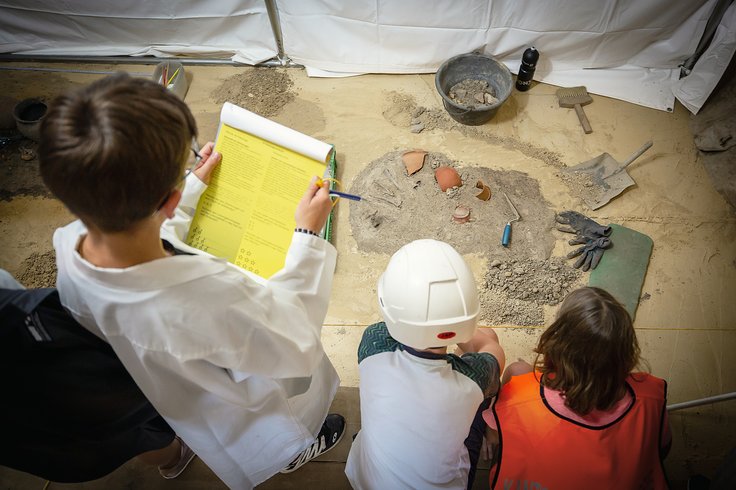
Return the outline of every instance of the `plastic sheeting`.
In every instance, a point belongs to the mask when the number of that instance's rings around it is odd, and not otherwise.
[[[262,0],[221,0],[204,2],[193,0],[161,1],[131,0],[99,0],[95,2],[62,2],[51,0],[0,1],[0,52],[37,55],[110,56],[157,56],[190,55],[225,58],[244,63],[254,64],[275,57],[277,50],[265,4]]]
[[[534,79],[561,86],[586,85],[589,92],[664,110],[671,110],[675,101],[673,87],[684,105],[694,112],[703,104],[735,50],[733,12],[724,18],[712,46],[687,79],[679,82],[679,65],[694,53],[717,0],[452,0],[276,0],[282,29],[285,55],[304,65],[312,76],[340,76],[365,73],[432,73],[449,57],[465,52],[480,51],[499,58],[516,73],[523,49],[534,44],[542,54]],[[0,52],[30,55],[104,56],[108,55],[157,56],[185,55],[223,58],[253,64],[272,58],[278,53],[264,0],[164,0],[153,2],[142,0],[99,0],[95,2],[61,2],[49,0],[0,1]]]
[[[690,75],[674,83],[674,94],[692,113],[696,114],[704,104],[726,70],[736,50],[736,3],[733,3],[726,12],[720,22],[710,46],[696,63]]]
[[[477,50],[496,57],[505,62],[513,72],[517,71],[522,51],[532,44],[542,53],[534,79],[561,86],[586,85],[589,92],[605,95],[664,110],[671,110],[675,101],[671,86],[679,75],[679,65],[694,52],[716,0],[677,2],[669,0],[618,0],[612,1],[566,0],[455,0],[450,3],[443,0],[354,0],[348,3],[337,0],[305,1],[278,0],[285,50],[291,59],[307,66],[312,74],[381,72],[385,73],[434,72],[443,61],[457,54]]]

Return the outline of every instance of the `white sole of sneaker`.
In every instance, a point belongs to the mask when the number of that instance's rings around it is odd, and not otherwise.
[[[338,446],[347,431],[347,421],[342,432],[338,438],[333,445],[318,456],[311,459],[292,469],[284,469],[279,472],[282,474],[288,474],[296,471],[308,463],[315,460],[320,457],[326,454]]]

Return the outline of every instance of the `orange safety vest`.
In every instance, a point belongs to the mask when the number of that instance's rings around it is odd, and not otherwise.
[[[501,490],[544,490],[609,489],[624,490],[664,489],[668,488],[660,453],[660,446],[666,399],[666,381],[641,372],[629,377],[627,383],[634,400],[629,409],[615,421],[600,427],[587,426],[568,419],[552,411],[544,398],[540,372],[513,377],[501,390],[493,410],[499,433],[499,462],[491,472],[491,488]]]

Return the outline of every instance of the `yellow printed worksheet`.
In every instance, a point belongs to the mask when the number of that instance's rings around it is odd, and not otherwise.
[[[214,150],[222,154],[222,161],[213,174],[210,184],[200,200],[187,240],[189,245],[222,258],[266,280],[283,267],[295,226],[294,214],[297,205],[313,176],[323,176],[332,147],[231,104],[225,104]]]

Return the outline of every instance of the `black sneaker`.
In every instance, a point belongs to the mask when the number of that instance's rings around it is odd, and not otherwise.
[[[329,414],[326,418],[318,435],[314,442],[297,456],[287,467],[280,471],[280,473],[290,473],[296,470],[311,460],[325,453],[336,446],[340,441],[345,433],[346,423],[344,417],[338,414]]]

